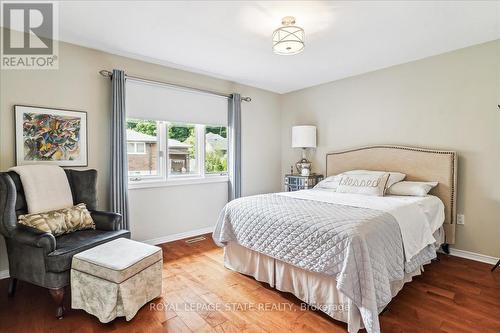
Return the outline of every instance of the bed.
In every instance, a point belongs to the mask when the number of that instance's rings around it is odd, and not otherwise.
[[[423,271],[423,266],[436,257],[436,250],[441,245],[453,244],[455,239],[457,157],[456,152],[397,146],[371,146],[330,153],[326,157],[326,177],[352,170],[367,170],[398,171],[406,174],[406,181],[436,181],[440,183],[425,197],[371,197],[359,195],[328,193],[324,191],[314,190],[260,195],[236,199],[227,204],[223,210],[213,234],[214,241],[224,248],[224,263],[227,268],[251,276],[281,291],[290,292],[310,306],[324,312],[332,318],[348,323],[348,332],[356,332],[363,327],[369,332],[380,332],[378,315],[407,282]]]

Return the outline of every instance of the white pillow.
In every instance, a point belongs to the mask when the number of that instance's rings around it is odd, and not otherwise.
[[[386,188],[388,188],[394,184],[396,183],[404,180],[406,176],[407,175],[399,172],[374,171],[368,170],[351,170],[353,171],[348,171],[343,173],[344,175],[357,174],[370,174],[377,175],[381,176],[387,173],[389,174],[388,184],[387,182]]]
[[[389,173],[385,173],[381,175],[370,173],[364,174],[344,174],[341,178],[339,184],[337,188],[337,192],[344,193],[351,193],[375,196],[383,196],[386,188],[389,177]]]
[[[371,174],[379,176],[382,176],[387,173],[389,174],[389,178],[386,187],[386,189],[391,186],[395,183],[402,181],[406,176],[406,174],[395,172],[374,171],[368,170],[352,170],[336,175],[327,177],[316,185],[314,188],[328,189],[331,190],[336,191],[338,187],[340,180],[343,175],[360,174]]]
[[[335,176],[330,176],[319,182],[314,188],[326,189],[330,189],[331,190],[336,191],[337,188],[339,184],[341,177],[340,175],[333,175]]]
[[[422,182],[406,181],[401,181],[390,186],[386,193],[390,195],[413,196],[426,196],[430,190],[438,185],[438,182]]]

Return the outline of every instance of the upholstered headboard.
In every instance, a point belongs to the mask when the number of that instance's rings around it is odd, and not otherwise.
[[[328,153],[326,157],[326,172],[327,176],[338,174],[347,171],[357,169],[389,171],[397,171],[407,174],[406,180],[415,181],[436,181],[440,184],[429,193],[441,198],[445,206],[445,220],[444,224],[445,236],[445,243],[454,244],[455,240],[457,165],[457,152],[449,151],[434,150],[423,148],[381,145],[351,149],[337,152]]]

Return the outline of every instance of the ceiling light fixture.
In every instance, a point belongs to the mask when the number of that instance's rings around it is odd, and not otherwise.
[[[277,29],[273,32],[273,49],[274,53],[281,55],[292,55],[297,54],[303,51],[305,46],[304,40],[305,38],[305,33],[303,29],[295,25],[295,18],[291,16],[287,16],[282,19],[282,26]]]

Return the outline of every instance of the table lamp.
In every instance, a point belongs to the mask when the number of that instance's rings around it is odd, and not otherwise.
[[[308,125],[304,126],[292,126],[292,148],[302,148],[302,159],[296,163],[297,170],[301,175],[306,176],[310,175],[312,163],[306,159],[306,148],[316,148],[316,126],[311,126]]]

